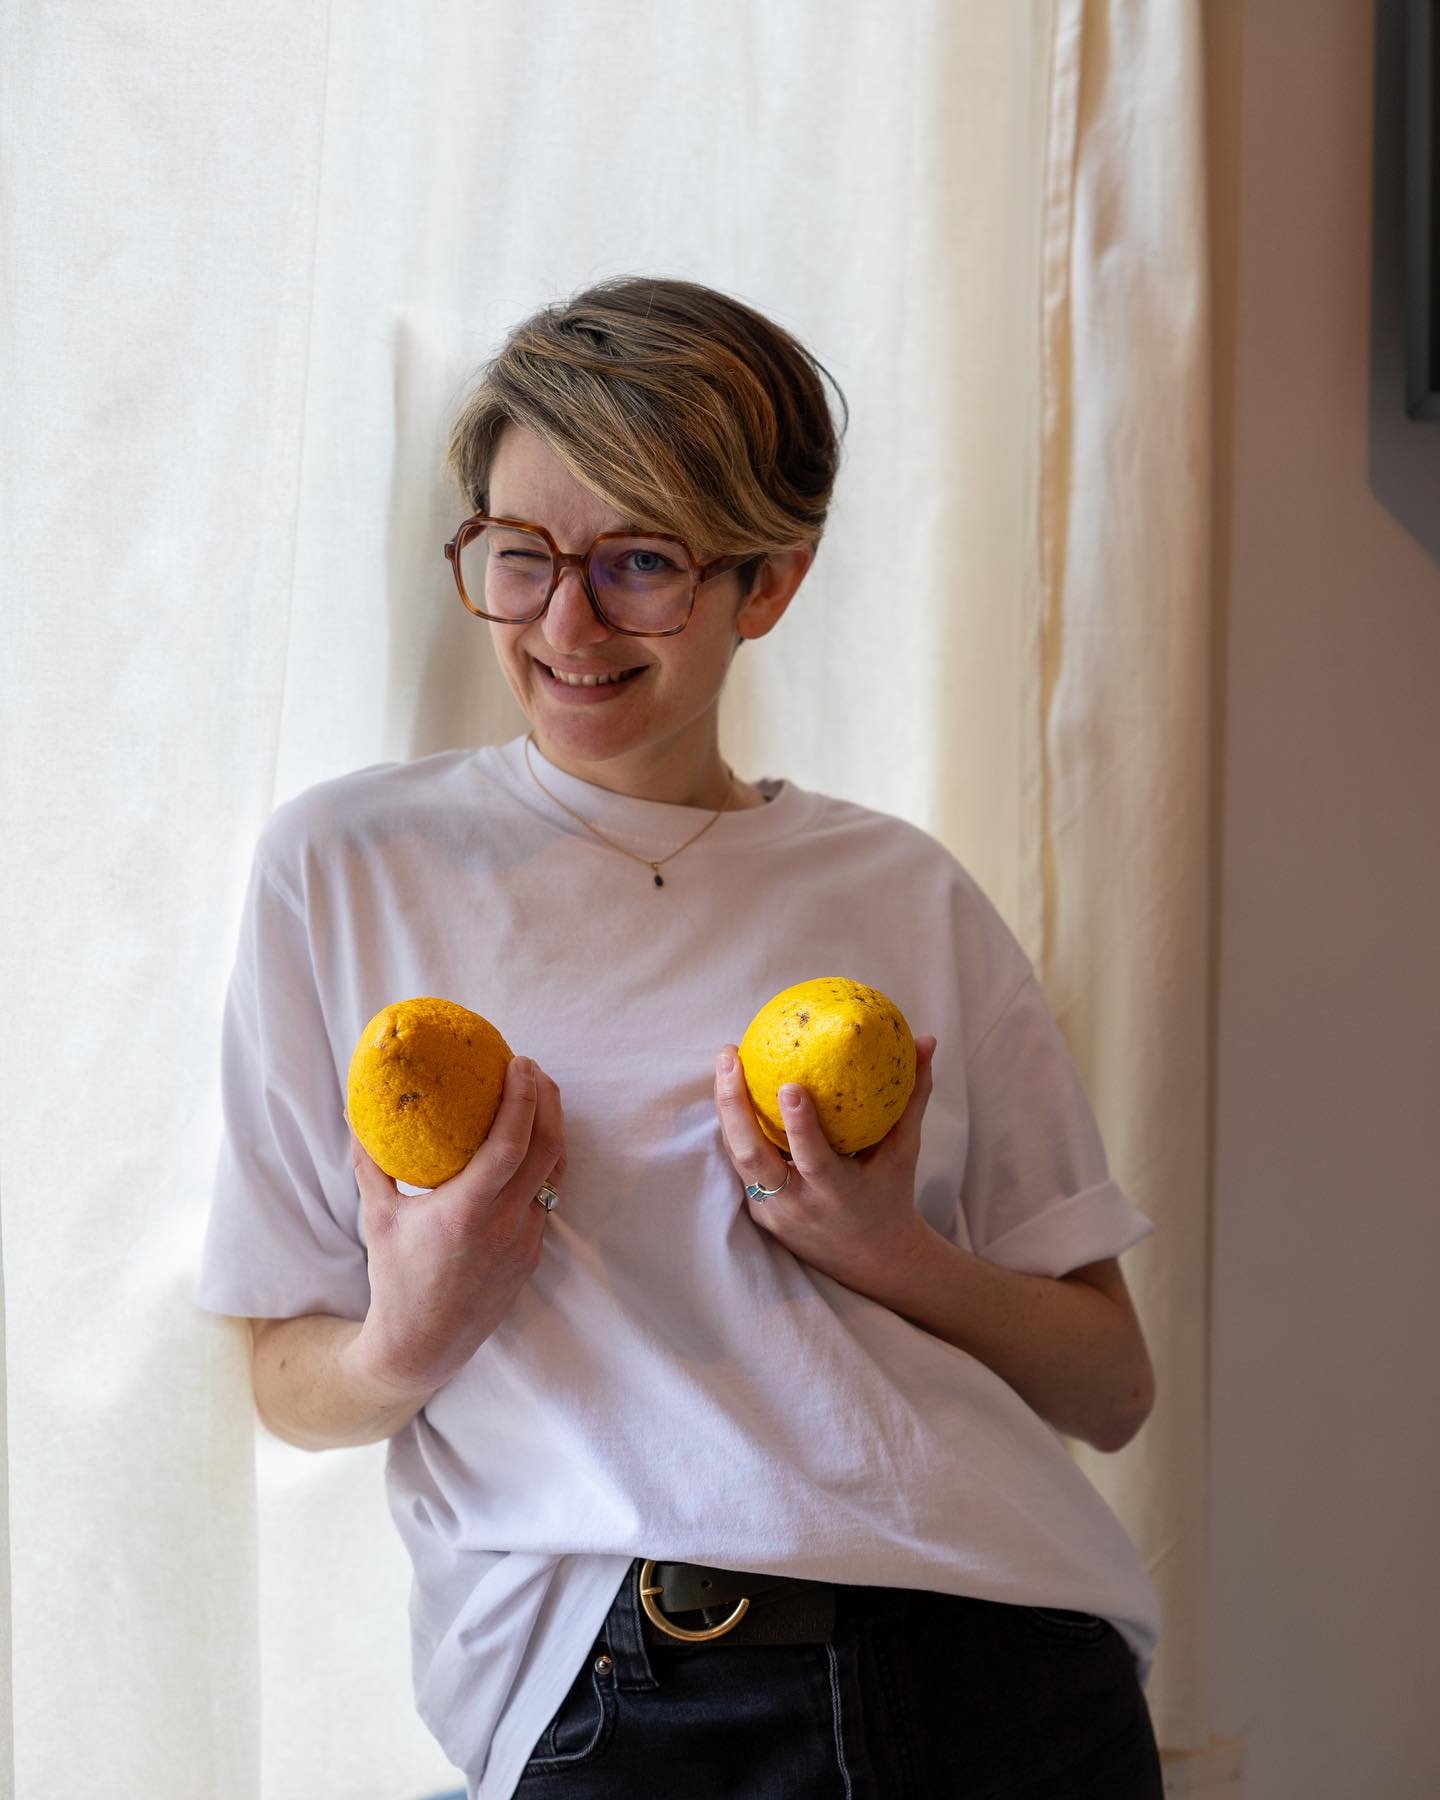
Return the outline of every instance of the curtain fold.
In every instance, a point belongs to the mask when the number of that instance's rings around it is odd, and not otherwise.
[[[1043,717],[1043,880],[1038,972],[1094,1102],[1114,1172],[1160,1229],[1125,1261],[1156,1365],[1159,1401],[1141,1436],[1115,1457],[1075,1444],[1075,1456],[1138,1542],[1160,1596],[1166,1628],[1148,1692],[1158,1734],[1166,1748],[1202,1748],[1208,1741],[1205,1657],[1208,1191],[1208,992],[1210,393],[1202,45],[1196,7],[1063,0],[1057,14],[1046,223],[1040,536],[1044,573],[1044,616],[1035,675]]]
[[[218,1136],[218,1024],[251,849],[273,805],[344,769],[512,736],[521,724],[479,628],[457,602],[440,547],[461,515],[438,473],[446,426],[471,370],[532,307],[610,273],[684,274],[748,299],[800,334],[838,378],[853,417],[829,533],[791,614],[738,660],[723,709],[727,753],[747,778],[773,773],[903,815],[936,834],[973,871],[1030,952],[1086,1080],[1118,1180],[1161,1229],[1126,1261],[1162,1380],[1157,1412],[1130,1450],[1081,1460],[1146,1553],[1167,1613],[1150,1696],[1164,1742],[1202,1742],[1205,1166],[1206,398],[1200,48],[1196,0],[919,0],[889,13],[849,0],[712,8],[701,0],[597,0],[591,7],[442,0],[408,11],[151,0],[142,8],[59,6],[0,19],[8,417],[0,474],[7,601],[0,972],[14,1029],[0,1038],[15,1764],[19,1793],[96,1789],[160,1800],[395,1800],[456,1784],[411,1708],[404,1557],[383,1502],[383,1447],[309,1456],[254,1431],[247,1333],[190,1304]]]

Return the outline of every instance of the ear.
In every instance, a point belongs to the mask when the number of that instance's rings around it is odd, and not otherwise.
[[[767,554],[758,571],[750,591],[737,614],[735,629],[742,639],[756,639],[768,634],[779,621],[814,561],[814,546],[802,545]]]

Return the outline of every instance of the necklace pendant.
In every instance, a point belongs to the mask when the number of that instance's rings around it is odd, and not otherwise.
[[[620,845],[616,844],[546,788],[530,762],[530,745],[534,735],[532,731],[526,735],[523,751],[527,767],[537,787],[550,801],[573,818],[597,839],[634,860],[645,862],[652,870],[654,887],[661,888],[665,885],[658,863],[649,861]],[[706,824],[662,860],[668,860],[695,842],[718,821],[735,786],[734,770],[728,770],[729,780],[724,801]]]

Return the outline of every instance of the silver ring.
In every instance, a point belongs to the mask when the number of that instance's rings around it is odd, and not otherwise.
[[[541,1205],[548,1212],[553,1209],[559,1197],[558,1192],[547,1179],[533,1197],[534,1201]]]
[[[779,1186],[772,1188],[767,1188],[757,1183],[747,1185],[745,1190],[746,1198],[754,1203],[759,1204],[765,1200],[782,1192],[788,1186],[791,1170],[787,1168],[784,1180]]]

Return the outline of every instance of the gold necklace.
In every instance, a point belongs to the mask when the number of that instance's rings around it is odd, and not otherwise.
[[[673,851],[655,861],[642,857],[610,839],[552,793],[541,781],[531,762],[529,751],[533,733],[527,733],[524,745],[524,754],[527,768],[543,794],[609,847],[652,869],[655,888],[665,886],[659,868],[695,842],[711,828],[725,810],[734,788],[735,778],[733,770],[728,769],[729,781],[721,806],[699,830]]]

